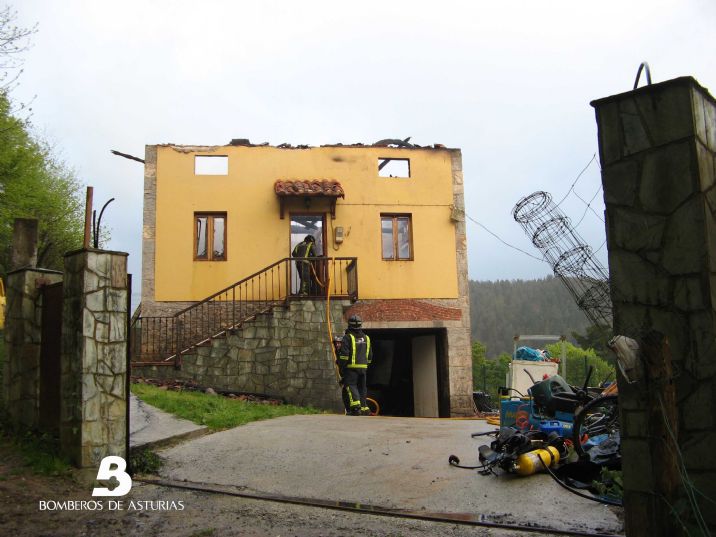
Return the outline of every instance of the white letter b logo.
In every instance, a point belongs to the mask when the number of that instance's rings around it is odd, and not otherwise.
[[[102,487],[97,487],[93,489],[92,496],[124,496],[129,492],[132,486],[132,478],[124,471],[126,468],[126,462],[122,457],[116,456],[107,456],[102,459],[96,478],[99,481],[107,481],[114,477],[120,483],[112,490]],[[112,469],[113,464],[116,468]]]

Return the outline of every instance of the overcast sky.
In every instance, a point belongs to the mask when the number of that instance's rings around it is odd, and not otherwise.
[[[520,197],[544,189],[559,201],[598,149],[592,100],[632,89],[639,62],[649,61],[654,82],[690,74],[716,95],[716,0],[482,2],[478,1],[310,1],[133,1],[25,0],[13,2],[21,25],[40,24],[14,99],[33,100],[33,123],[85,183],[95,187],[95,206],[115,197],[103,220],[113,230],[109,248],[130,252],[130,272],[140,275],[143,186],[143,165],[110,155],[110,148],[143,157],[145,143],[224,144],[234,137],[278,144],[372,143],[383,138],[406,138],[419,145],[438,143],[462,149],[468,214],[507,242],[535,255],[540,255],[510,215]],[[483,280],[543,277],[551,272],[548,265],[507,247],[473,222],[468,220],[469,278]],[[604,213],[598,162],[594,161],[577,183],[575,192],[591,204],[597,214]],[[604,223],[589,209],[577,230],[596,251],[604,242]],[[587,208],[572,194],[561,207],[576,224]],[[605,246],[597,254],[606,265]]]

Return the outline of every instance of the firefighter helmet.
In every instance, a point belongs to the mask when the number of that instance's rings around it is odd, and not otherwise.
[[[362,326],[362,320],[360,316],[356,315],[352,315],[348,320],[348,324],[349,328],[356,329],[360,329]]]

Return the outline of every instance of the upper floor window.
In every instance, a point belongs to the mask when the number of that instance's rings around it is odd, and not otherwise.
[[[195,175],[228,175],[228,156],[222,155],[195,155]]]
[[[412,227],[410,215],[393,215],[381,214],[381,223],[382,255],[383,260],[413,260],[412,247]]]
[[[195,237],[194,238],[194,260],[221,261],[227,260],[226,249],[226,213],[195,213],[194,218]]]
[[[410,178],[410,159],[388,158],[382,157],[378,159],[378,173],[380,177]]]

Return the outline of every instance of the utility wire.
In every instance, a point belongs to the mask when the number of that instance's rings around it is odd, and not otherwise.
[[[532,258],[542,262],[547,263],[544,259],[540,258],[529,253],[519,248],[508,243],[501,238],[496,234],[490,230],[485,226],[470,216],[466,213],[464,213],[467,218],[474,223],[479,226],[490,234],[496,238],[505,245],[526,255]]]
[[[594,200],[601,190],[601,184],[600,186],[590,200],[589,203],[586,203],[586,207],[579,221],[575,225],[573,229],[576,230],[581,223],[584,219],[586,215],[588,210],[591,209],[591,204]],[[592,212],[603,222],[605,221],[602,218],[598,216],[596,212],[592,208]],[[575,196],[579,197],[575,192]],[[580,201],[582,199],[580,196]]]
[[[587,209],[585,209],[585,214],[587,210],[591,210],[600,221],[604,222],[604,220],[591,206],[592,201],[595,199],[596,195],[600,192],[602,187],[600,185],[597,191],[594,195],[590,200],[591,201],[587,202],[578,194],[577,194],[576,190],[573,192],[577,198],[581,201],[586,205]]]
[[[582,176],[590,166],[596,159],[596,151],[590,160],[587,164],[578,175],[572,184],[570,188],[564,196],[556,205],[558,208],[562,202],[566,199],[570,192],[572,192],[576,184]]]
[[[574,192],[577,197],[587,206],[584,213],[575,227],[575,229],[584,218],[586,214],[587,210],[591,209],[591,204],[598,194],[601,189],[601,184],[600,187],[588,203],[578,195],[574,189],[575,186],[581,177],[596,159],[596,151],[590,160],[577,176],[567,192],[557,205],[558,206],[564,201],[571,192]],[[502,243],[507,246],[536,260],[549,264],[545,259],[538,257],[507,242],[500,237],[481,223],[463,211],[465,217],[483,229]],[[603,222],[604,221],[592,208],[592,212]]]

